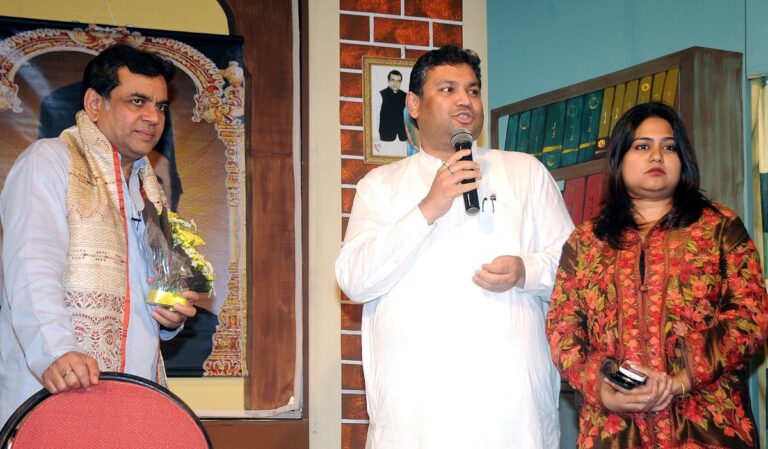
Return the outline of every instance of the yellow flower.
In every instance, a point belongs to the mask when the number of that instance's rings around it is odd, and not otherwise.
[[[200,246],[205,244],[202,238],[196,234],[188,230],[184,229],[179,229],[176,234],[176,237],[181,241],[184,246],[190,246],[195,247]]]
[[[196,247],[205,245],[204,241],[197,233],[197,227],[193,220],[187,221],[178,217],[178,213],[168,211],[168,215],[172,238],[174,247],[181,247],[190,259],[193,270],[200,272],[205,277],[208,282],[208,287],[212,289],[215,278],[214,270],[211,264],[197,251]]]

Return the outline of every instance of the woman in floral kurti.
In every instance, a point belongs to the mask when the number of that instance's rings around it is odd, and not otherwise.
[[[699,190],[699,170],[683,125],[673,108],[656,102],[632,107],[617,124],[610,142],[605,197],[599,217],[576,228],[564,247],[548,317],[548,333],[554,359],[564,377],[581,395],[578,448],[757,448],[759,444],[748,393],[748,361],[763,346],[768,328],[765,287],[758,254],[739,217],[727,207],[707,200]],[[649,377],[647,384],[629,391],[603,378],[600,367],[627,361]]]

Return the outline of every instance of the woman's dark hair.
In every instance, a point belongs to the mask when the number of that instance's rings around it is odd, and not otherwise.
[[[126,44],[118,44],[104,50],[88,63],[84,72],[82,86],[82,99],[87,89],[92,88],[103,98],[108,99],[112,90],[119,85],[118,69],[126,66],[131,73],[152,77],[163,76],[167,84],[171,82],[175,73],[175,68],[171,62],[149,52],[141,50]]]
[[[423,97],[423,87],[429,70],[437,66],[446,65],[454,65],[467,64],[472,68],[479,83],[481,83],[480,58],[474,51],[449,45],[428,52],[422,55],[414,65],[410,74],[409,83],[409,90],[413,92],[419,97]]]
[[[594,231],[597,237],[616,249],[622,248],[622,234],[627,229],[637,229],[638,225],[634,219],[632,202],[621,174],[621,168],[624,157],[632,145],[636,131],[642,122],[651,117],[657,117],[669,123],[674,133],[675,149],[681,163],[681,172],[680,179],[673,193],[672,209],[660,222],[660,226],[668,228],[679,228],[687,226],[698,220],[704,208],[714,208],[710,200],[706,198],[700,189],[700,175],[695,155],[682,120],[674,109],[664,103],[652,102],[634,106],[623,115],[617,123],[607,144],[608,160],[603,199],[599,216],[595,220]]]

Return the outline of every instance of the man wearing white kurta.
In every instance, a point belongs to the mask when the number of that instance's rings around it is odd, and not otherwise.
[[[573,227],[554,180],[537,160],[524,154],[473,148],[474,162],[458,160],[470,150],[454,151],[450,139],[454,129],[465,128],[476,137],[482,128],[483,116],[480,89],[479,59],[474,53],[446,46],[423,55],[412,69],[407,108],[420,127],[421,151],[412,157],[373,170],[359,183],[343,247],[335,265],[339,285],[353,301],[365,303],[362,327],[363,362],[369,418],[368,449],[527,448],[550,449],[559,447],[558,396],[560,379],[550,358],[544,328],[546,309],[562,245]],[[466,214],[461,193],[477,188],[482,211],[473,216]],[[474,178],[475,182],[461,185],[460,180]]]
[[[174,73],[168,63],[156,56],[123,44],[103,51],[87,65],[84,78],[84,110],[77,114],[77,125],[65,130],[58,139],[45,139],[32,144],[14,163],[0,196],[0,215],[4,229],[3,262],[5,284],[0,311],[0,426],[23,401],[42,387],[54,393],[96,385],[101,370],[125,372],[161,382],[165,381],[158,347],[160,338],[171,338],[196,311],[191,304],[173,306],[173,310],[145,304],[152,260],[145,243],[146,226],[143,215],[146,207],[164,208],[165,199],[145,156],[153,149],[162,133],[168,101],[167,83]],[[192,301],[198,297],[194,292],[183,292]]]

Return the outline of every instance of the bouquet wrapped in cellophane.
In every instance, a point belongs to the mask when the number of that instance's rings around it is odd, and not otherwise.
[[[207,292],[212,290],[215,277],[211,264],[197,251],[196,247],[204,245],[204,241],[197,235],[195,221],[186,221],[164,208],[158,213],[152,202],[146,201],[144,212],[148,250],[152,257],[154,272],[146,302],[171,307],[177,304],[187,304],[186,299],[180,294],[186,290]]]

